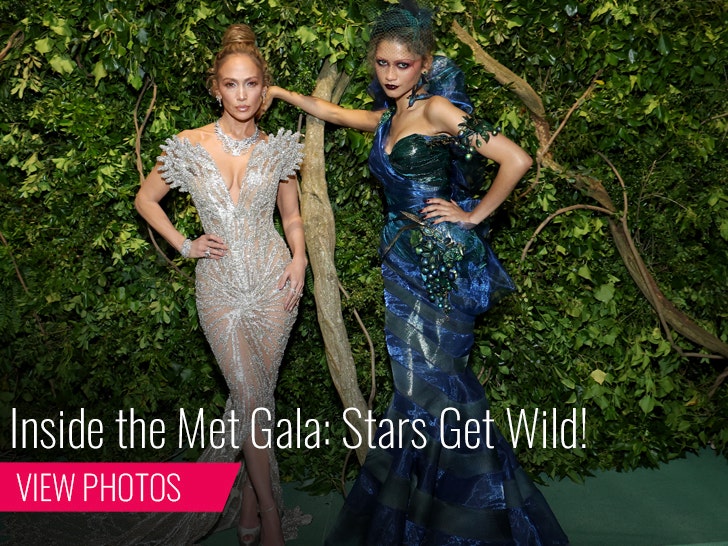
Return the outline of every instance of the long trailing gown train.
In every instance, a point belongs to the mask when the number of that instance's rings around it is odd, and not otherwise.
[[[200,322],[230,390],[223,419],[227,423],[234,409],[237,421],[235,445],[241,446],[251,432],[251,414],[258,407],[270,411],[270,420],[261,412],[255,422],[268,427],[274,420],[274,393],[280,364],[296,314],[284,310],[285,290],[277,290],[277,284],[291,257],[286,243],[275,228],[273,217],[279,183],[294,174],[302,159],[302,146],[297,133],[279,130],[278,134],[259,141],[252,150],[238,203],[233,202],[215,162],[206,149],[184,138],[172,137],[161,147],[166,153],[159,158],[161,175],[171,187],[190,193],[206,233],[219,234],[230,250],[221,260],[198,260],[196,267],[196,300]],[[210,532],[236,525],[240,506],[240,487],[245,479],[245,468],[242,464],[223,513],[71,514],[18,514],[7,521],[8,544],[180,546],[193,544]],[[241,451],[227,442],[222,448],[207,447],[200,455],[198,462],[233,462],[241,460]],[[296,507],[283,512],[282,522],[286,539],[295,538],[298,526],[311,520]],[[270,449],[271,481],[278,506],[283,507],[276,461]]]
[[[478,446],[470,450],[456,434],[470,418],[482,423],[489,406],[482,386],[468,365],[475,316],[487,310],[499,297],[513,289],[512,282],[486,242],[483,231],[462,229],[449,223],[421,228],[416,219],[425,199],[436,197],[450,199],[460,191],[452,186],[452,149],[439,139],[413,134],[395,143],[389,156],[385,151],[393,109],[385,112],[376,133],[369,161],[371,171],[383,185],[387,209],[387,220],[380,237],[386,313],[385,332],[395,391],[363,467],[325,544],[332,546],[395,546],[515,544],[522,545],[567,544],[568,540],[543,497],[519,465],[512,449],[494,425],[480,433]],[[441,58],[433,66],[436,73],[454,69]],[[463,208],[473,207],[475,201],[457,198]],[[437,291],[437,281],[444,276],[445,294]],[[454,259],[443,259],[449,249],[456,249]],[[433,259],[441,265],[438,272],[428,267]],[[391,432],[390,422],[396,430],[403,422],[402,434]]]

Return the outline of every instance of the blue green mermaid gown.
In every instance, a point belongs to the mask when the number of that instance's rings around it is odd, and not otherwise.
[[[459,271],[445,308],[430,299],[412,235],[417,225],[403,211],[417,216],[426,198],[451,198],[450,166],[452,150],[418,134],[397,141],[389,157],[384,151],[392,110],[385,114],[377,131],[370,158],[370,169],[384,186],[388,220],[380,237],[386,308],[385,333],[396,392],[372,443],[379,446],[382,435],[386,448],[372,448],[325,544],[332,546],[519,545],[568,544],[568,540],[545,500],[518,463],[509,444],[491,423],[487,436],[483,425],[478,448],[456,447],[455,427],[462,429],[467,419],[484,420],[489,406],[483,388],[467,363],[473,340],[474,319],[514,286],[483,237],[477,230],[465,230],[448,223],[440,224],[443,237],[449,236],[465,252],[455,268]],[[388,423],[408,422],[393,442]],[[461,201],[464,208],[475,204]]]

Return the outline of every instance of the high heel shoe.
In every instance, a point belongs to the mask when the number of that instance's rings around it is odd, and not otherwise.
[[[259,546],[260,542],[261,528],[260,524],[250,528],[243,526],[242,521],[242,513],[241,518],[238,522],[237,529],[237,535],[239,546]],[[255,493],[251,482],[246,475],[246,479],[243,488],[243,500],[255,499]],[[258,520],[257,508],[254,508],[255,512],[255,519]],[[241,508],[244,510],[245,506]]]
[[[246,528],[238,525],[237,530],[237,536],[240,546],[258,546],[260,543],[260,525],[253,528]]]

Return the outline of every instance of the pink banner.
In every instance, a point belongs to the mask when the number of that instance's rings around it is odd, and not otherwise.
[[[0,512],[222,512],[234,480],[240,468],[240,463],[0,463]]]

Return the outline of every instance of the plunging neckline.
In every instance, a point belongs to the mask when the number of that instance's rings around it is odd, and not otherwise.
[[[187,138],[186,140],[194,147],[198,147],[202,149],[210,163],[213,167],[216,178],[222,186],[222,188],[227,198],[233,209],[237,209],[240,202],[240,196],[242,192],[243,183],[248,177],[250,171],[250,167],[253,156],[260,145],[269,143],[269,139],[260,139],[250,150],[250,156],[246,165],[244,174],[241,178],[241,190],[238,194],[238,200],[234,201],[229,187],[227,185],[220,169],[210,152],[200,143],[193,144]]]

